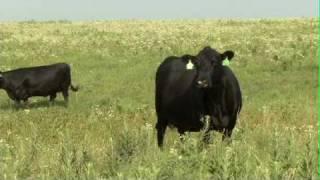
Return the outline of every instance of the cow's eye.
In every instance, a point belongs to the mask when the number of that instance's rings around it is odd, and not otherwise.
[[[197,68],[201,65],[199,65],[200,63],[196,61],[192,63],[196,66],[194,67],[198,67]]]

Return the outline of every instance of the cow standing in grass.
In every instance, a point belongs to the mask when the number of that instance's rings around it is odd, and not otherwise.
[[[187,55],[180,57],[168,57],[159,66],[156,73],[156,93],[155,102],[157,117],[158,119],[156,124],[158,145],[162,148],[165,131],[167,126],[171,126],[176,127],[181,136],[186,132],[197,132],[205,128],[205,133],[204,140],[208,142],[210,130],[223,131],[223,137],[230,137],[233,129],[236,123],[237,116],[240,111],[242,105],[242,101],[240,87],[237,79],[229,67],[223,65],[223,60],[227,59],[231,60],[235,54],[231,51],[226,51],[221,54],[210,47],[206,47],[195,56]],[[201,121],[206,115],[210,117],[208,123]]]
[[[21,68],[9,71],[4,72],[0,72],[0,89],[4,89],[7,93],[9,97],[17,103],[20,103],[21,100],[25,102],[31,97],[36,96],[49,96],[51,102],[53,102],[58,92],[62,92],[65,101],[67,102],[69,94],[68,93],[69,88],[74,91],[76,91],[79,89],[71,84],[71,77],[70,66],[65,63],[58,63],[52,65],[33,67]]]

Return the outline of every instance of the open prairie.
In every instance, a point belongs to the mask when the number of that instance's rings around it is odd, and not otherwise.
[[[267,20],[206,20],[142,21],[134,20],[116,21],[78,22],[61,21],[57,22],[20,22],[0,23],[0,72],[16,68],[49,64],[59,62],[68,62],[72,67],[72,82],[80,87],[78,93],[70,92],[69,105],[65,108],[62,95],[58,95],[56,103],[52,105],[48,102],[48,98],[35,97],[30,99],[29,105],[19,108],[9,99],[5,91],[0,90],[0,179],[247,179],[316,179],[318,163],[317,109],[318,67],[318,21],[309,19],[279,19]],[[188,133],[185,142],[180,142],[176,129],[168,129],[165,139],[163,152],[159,150],[156,142],[154,96],[155,73],[158,66],[168,55],[196,54],[207,44],[221,52],[232,49],[236,54],[230,65],[240,83],[243,95],[243,107],[230,143],[221,142],[221,133],[212,132],[210,144],[206,147],[201,146],[201,133]]]

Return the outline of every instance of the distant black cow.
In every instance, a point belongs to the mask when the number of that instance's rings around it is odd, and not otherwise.
[[[155,103],[158,120],[156,125],[158,144],[160,148],[163,144],[163,140],[165,132],[167,126],[173,126],[177,128],[178,132],[182,135],[186,132],[197,132],[205,128],[205,140],[208,140],[209,131],[214,130],[223,131],[225,136],[230,137],[236,122],[237,116],[240,111],[242,104],[241,92],[238,81],[229,67],[223,65],[223,60],[227,58],[231,60],[235,54],[231,51],[225,51],[222,55],[218,52],[210,47],[206,47],[195,56],[187,55],[180,57],[167,57],[158,68],[156,74],[156,93]],[[209,122],[201,121],[205,116],[209,116]]]
[[[71,84],[71,79],[70,66],[65,63],[58,63],[54,64],[45,66],[32,67],[22,68],[4,72],[0,72],[0,89],[4,89],[7,93],[9,97],[13,100],[18,103],[22,100],[26,102],[29,97],[36,96],[50,96],[50,101],[54,101],[58,92],[62,92],[65,101],[68,102],[68,92],[69,86],[74,92],[79,89]]]

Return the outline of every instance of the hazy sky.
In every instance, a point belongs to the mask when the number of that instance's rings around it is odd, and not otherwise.
[[[115,19],[170,19],[193,18],[263,18],[286,17],[317,17],[318,13],[318,0],[0,0],[0,21],[23,20],[92,20]]]

